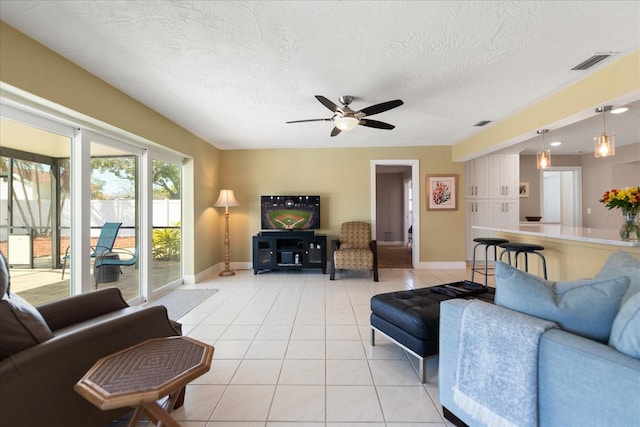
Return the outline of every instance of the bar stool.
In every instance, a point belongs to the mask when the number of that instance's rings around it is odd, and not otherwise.
[[[471,282],[474,282],[474,275],[476,271],[481,274],[485,275],[484,282],[484,286],[487,287],[488,285],[488,249],[492,246],[494,250],[494,261],[498,259],[497,256],[497,247],[502,244],[508,243],[509,241],[505,239],[497,238],[483,237],[479,237],[472,240],[476,243],[473,250],[473,256],[471,270]],[[476,268],[476,248],[479,246],[484,246],[485,251],[484,268],[484,272],[481,270]]]
[[[503,250],[500,254],[500,260],[502,260],[505,253],[507,253],[509,266],[511,264],[511,253],[514,252],[515,268],[518,268],[518,257],[520,254],[524,254],[525,267],[525,271],[528,272],[528,254],[536,254],[541,260],[543,268],[544,279],[547,279],[546,258],[539,252],[545,249],[543,246],[534,244],[522,243],[504,243],[499,245]]]

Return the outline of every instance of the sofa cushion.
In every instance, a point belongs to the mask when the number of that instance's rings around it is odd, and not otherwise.
[[[3,253],[0,250],[0,297],[4,296],[9,294],[10,290],[10,277],[7,263]]]
[[[623,305],[619,311],[613,323],[609,344],[622,353],[640,360],[640,292],[637,292],[628,299]]]
[[[12,293],[8,295],[4,295],[0,303],[0,360],[10,356],[22,350],[54,337],[52,333],[41,314],[31,305],[20,296]]]
[[[556,322],[563,329],[585,337],[605,342],[609,339],[613,322],[620,307],[622,298],[629,288],[629,278],[625,277],[597,280],[581,280],[573,282],[557,282],[549,281],[519,270],[501,262],[496,262],[496,290],[495,303],[502,306],[534,316]]]
[[[626,276],[630,278],[630,283],[629,288],[622,301],[623,304],[635,294],[640,292],[640,261],[628,253],[620,250],[618,250],[610,255],[602,268],[595,277],[595,279],[601,279],[612,278],[622,276]]]

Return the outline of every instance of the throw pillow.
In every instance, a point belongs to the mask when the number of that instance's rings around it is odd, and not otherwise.
[[[620,250],[610,255],[602,268],[595,277],[595,279],[601,279],[612,278],[622,276],[626,276],[630,278],[630,286],[622,301],[623,304],[631,298],[635,294],[640,292],[640,261],[628,253]]]
[[[621,308],[613,323],[609,344],[615,348],[620,352],[640,360],[640,291],[631,296]]]
[[[495,303],[514,310],[555,322],[563,329],[579,335],[606,343],[609,338],[613,322],[620,307],[622,298],[629,286],[629,277],[622,277],[600,280],[581,280],[573,282],[552,282],[524,272],[502,262],[496,262],[496,288]]]
[[[0,303],[0,360],[10,356],[16,353],[53,337],[53,334],[41,314],[30,304],[17,294],[4,295]]]

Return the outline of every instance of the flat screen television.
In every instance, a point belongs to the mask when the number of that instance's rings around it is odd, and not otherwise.
[[[268,196],[261,196],[261,228],[264,230],[311,230],[320,228],[320,196],[300,195],[293,196],[279,195],[272,195]]]

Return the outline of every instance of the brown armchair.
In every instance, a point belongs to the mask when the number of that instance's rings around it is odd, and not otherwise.
[[[341,227],[341,234],[339,240],[332,240],[331,245],[331,256],[332,260],[330,274],[330,280],[335,280],[335,273],[336,269],[349,269],[373,271],[374,282],[378,282],[378,270],[377,247],[376,241],[371,239],[371,228],[369,223],[363,222],[344,222]]]
[[[35,307],[31,306],[17,295],[9,292],[9,273],[0,252],[0,424],[8,426],[67,426],[100,427],[127,412],[128,408],[102,411],[90,403],[73,390],[73,386],[92,366],[98,359],[151,338],[181,335],[180,324],[169,320],[165,306],[143,307],[132,307],[127,304],[117,288],[108,288],[89,293],[78,295]]]

